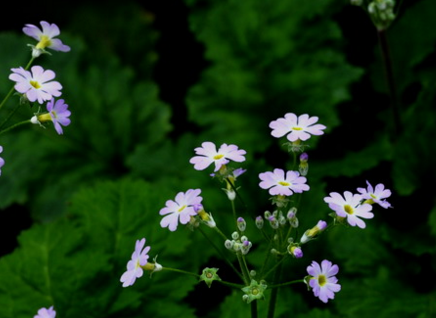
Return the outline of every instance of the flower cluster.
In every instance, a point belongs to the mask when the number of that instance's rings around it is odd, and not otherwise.
[[[367,188],[358,188],[357,190],[361,194],[354,194],[349,191],[345,191],[343,196],[336,192],[331,192],[329,197],[325,197],[324,200],[335,213],[338,221],[345,221],[351,226],[357,226],[365,229],[366,225],[362,219],[370,219],[374,217],[372,210],[372,204],[375,203],[379,204],[382,208],[387,208],[391,206],[385,199],[391,195],[391,190],[385,189],[383,184],[378,184],[374,190],[371,184],[367,180]]]
[[[14,125],[3,130],[2,133],[23,124],[29,123],[42,125],[43,122],[52,121],[55,129],[59,135],[63,133],[62,126],[68,126],[71,122],[69,118],[71,113],[63,99],[54,99],[61,96],[62,85],[55,79],[56,75],[54,71],[35,65],[28,69],[36,58],[45,53],[50,54],[44,49],[49,48],[56,51],[66,52],[70,51],[70,47],[62,43],[62,40],[56,38],[60,33],[58,26],[45,21],[41,21],[42,30],[36,26],[31,24],[26,24],[22,31],[39,42],[35,45],[29,44],[32,48],[32,58],[26,67],[11,68],[11,73],[8,78],[15,83],[13,88],[20,96],[20,103],[37,103],[41,105],[46,103],[47,113],[40,114],[39,111],[29,120]],[[0,104],[1,109],[10,96],[9,93]],[[0,157],[0,169],[4,164],[4,160]],[[0,145],[0,152],[4,149]],[[10,118],[9,116],[4,123],[6,123]]]
[[[247,303],[264,298],[264,292],[268,287],[264,273],[258,274],[250,268],[245,258],[254,245],[245,234],[248,223],[243,217],[237,217],[234,201],[237,194],[236,180],[246,169],[230,167],[231,161],[239,163],[245,160],[246,151],[233,144],[222,144],[218,149],[214,143],[207,141],[200,146],[194,149],[196,155],[189,160],[196,170],[204,170],[214,163],[214,171],[211,175],[226,183],[225,191],[232,205],[235,229],[230,240],[219,230],[211,215],[204,210],[200,189],[191,189],[177,194],[174,200],[168,200],[163,208],[158,213],[163,216],[160,226],[175,232],[179,224],[186,225],[193,229],[202,222],[215,230],[224,241],[225,248],[235,254],[241,267],[241,273],[238,273],[244,282],[243,299]],[[297,211],[302,193],[310,190],[306,176],[308,172],[308,154],[304,152],[299,155],[298,171],[292,170],[285,171],[279,168],[259,174],[260,181],[259,187],[268,191],[275,206],[273,212],[266,211],[263,216],[256,216],[254,223],[269,243],[267,251],[281,261],[286,257],[300,259],[304,257],[302,245],[320,236],[329,226],[325,220],[319,220],[315,226],[306,230],[298,242],[292,231],[300,226]],[[368,181],[366,188],[357,188],[357,195],[345,190],[343,195],[333,191],[324,200],[334,212],[335,221],[363,228],[367,225],[363,220],[373,218],[372,205],[377,203],[384,208],[392,206],[385,200],[391,195],[391,191],[386,189],[383,184],[378,184],[374,189]],[[289,113],[284,117],[270,122],[273,137],[286,137],[292,144],[290,149],[294,156],[294,167],[297,163],[297,153],[305,146],[300,143],[309,139],[313,135],[322,135],[326,126],[317,123],[319,117],[311,117],[306,114],[299,116]],[[340,291],[341,287],[336,276],[340,267],[327,260],[323,260],[320,264],[314,261],[307,268],[308,276],[303,280],[318,298],[325,303],[330,299],[334,299],[335,293]],[[134,253],[127,265],[127,271],[120,277],[124,287],[132,285],[138,277],[142,277],[144,269],[154,271],[162,269],[161,265],[148,263],[148,254],[150,247],[144,248],[145,240],[137,241]],[[214,280],[224,283],[217,274],[218,268],[205,268],[199,278],[210,287]],[[265,223],[269,223],[269,228],[264,228]],[[293,206],[287,207],[291,201]],[[268,256],[264,264],[268,264]],[[275,287],[283,285],[279,283]]]
[[[61,126],[67,126],[71,123],[69,117],[71,113],[67,110],[68,106],[62,99],[57,101],[54,98],[61,96],[62,85],[57,81],[54,80],[56,76],[55,72],[51,70],[44,70],[39,64],[31,67],[30,71],[22,67],[10,69],[12,72],[8,78],[16,83],[14,87],[17,92],[21,94],[28,101],[43,104],[47,101],[46,108],[48,113],[35,115],[30,122],[34,124],[40,124],[46,121],[52,121],[58,134],[62,134],[62,130]],[[31,45],[33,59],[38,57],[43,53],[47,53],[44,48],[49,48],[57,51],[66,52],[70,51],[70,47],[62,43],[61,40],[54,38],[60,34],[60,32],[56,24],[50,24],[44,21],[41,21],[42,30],[34,25],[28,24],[23,28],[23,32],[27,35],[39,41],[36,46]]]

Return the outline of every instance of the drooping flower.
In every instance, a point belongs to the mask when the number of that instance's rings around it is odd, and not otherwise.
[[[55,78],[55,73],[50,70],[45,70],[40,66],[37,65],[32,67],[30,72],[22,68],[13,68],[11,69],[13,73],[9,75],[9,79],[16,82],[15,89],[20,93],[25,94],[28,100],[32,102],[38,101],[39,105],[46,101],[51,99],[54,97],[60,97],[62,86],[58,81],[50,81]]]
[[[61,40],[54,38],[60,34],[60,30],[56,24],[50,24],[45,21],[41,21],[42,30],[36,26],[31,24],[26,24],[23,30],[24,33],[38,41],[39,41],[36,46],[30,45],[33,49],[32,56],[37,58],[40,54],[45,52],[45,48],[49,48],[57,51],[66,52],[70,51],[70,47],[63,44]]]
[[[64,99],[60,99],[55,102],[54,98],[46,104],[48,113],[40,114],[42,115],[33,116],[31,119],[31,123],[35,124],[48,121],[52,121],[56,130],[59,135],[64,133],[61,126],[67,126],[72,122],[68,117],[72,114],[68,109],[68,105],[64,103]]]
[[[245,157],[246,151],[238,148],[236,145],[232,145],[222,144],[217,152],[216,145],[211,142],[203,142],[201,147],[198,147],[194,149],[197,156],[195,156],[190,159],[190,163],[194,165],[194,169],[199,170],[203,170],[207,168],[210,164],[215,163],[215,167],[214,172],[218,171],[222,166],[227,164],[231,160],[237,162],[241,162],[245,161]]]
[[[357,188],[357,190],[362,196],[362,198],[366,200],[365,203],[370,203],[368,204],[376,203],[380,205],[382,207],[386,209],[392,206],[391,205],[391,204],[385,200],[383,200],[391,196],[391,192],[389,189],[385,189],[384,185],[380,183],[376,185],[375,190],[372,186],[368,181],[366,181],[367,185],[367,188]]]
[[[136,278],[140,278],[143,274],[143,268],[148,262],[149,255],[147,254],[151,248],[148,246],[144,248],[144,246],[146,241],[145,237],[140,240],[136,240],[135,249],[132,254],[131,259],[127,264],[127,271],[122,274],[122,275],[119,281],[123,283],[122,287],[127,287],[133,285],[136,280]]]
[[[190,189],[185,193],[180,191],[176,196],[175,201],[171,200],[168,200],[165,207],[160,210],[159,214],[165,216],[160,223],[161,227],[168,227],[170,231],[176,231],[179,221],[182,224],[187,224],[190,220],[191,216],[197,215],[196,208],[201,203],[202,199],[199,195],[202,191],[199,189]]]
[[[272,130],[271,135],[277,138],[287,135],[287,139],[292,142],[299,140],[305,141],[305,140],[309,139],[311,135],[322,135],[324,130],[326,126],[319,124],[313,125],[318,121],[318,117],[314,116],[310,118],[308,114],[304,114],[297,117],[294,113],[287,113],[284,117],[271,122],[269,126]]]
[[[41,308],[38,310],[38,314],[33,317],[35,318],[55,318],[56,316],[56,312],[53,308],[53,306],[51,306],[51,307],[47,309],[48,308]]]
[[[363,197],[359,194],[353,194],[349,191],[345,191],[343,198],[338,192],[332,192],[329,197],[325,197],[324,200],[329,206],[339,217],[346,218],[349,225],[353,226],[357,226],[361,228],[365,228],[366,226],[365,222],[359,218],[370,219],[375,215],[371,212],[372,208],[371,204],[359,204]]]
[[[1,169],[5,162],[3,158],[0,157],[0,176],[1,174]],[[3,147],[1,145],[0,147],[0,153],[4,152],[3,151]]]
[[[325,303],[327,303],[329,299],[334,299],[334,293],[340,291],[341,285],[337,284],[338,280],[335,276],[338,273],[339,269],[337,265],[332,265],[332,261],[324,260],[320,264],[313,260],[311,265],[307,267],[307,271],[310,276],[309,285],[313,290],[315,296]]]
[[[289,196],[294,193],[302,193],[303,191],[307,191],[311,188],[306,184],[306,178],[301,176],[298,172],[294,171],[287,171],[285,176],[284,170],[276,168],[273,172],[265,172],[259,174],[259,178],[262,180],[259,184],[260,187],[264,189],[269,189],[269,193],[272,195],[278,195]]]

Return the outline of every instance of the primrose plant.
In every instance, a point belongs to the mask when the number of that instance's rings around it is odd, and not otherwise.
[[[218,268],[205,268],[199,274],[162,266],[154,257],[153,262],[149,261],[150,246],[145,247],[146,238],[136,240],[134,251],[120,280],[123,287],[133,286],[137,278],[143,277],[144,271],[152,273],[164,270],[168,270],[191,275],[206,283],[210,288],[213,281],[241,290],[241,300],[250,304],[251,316],[257,317],[257,301],[265,299],[265,291],[270,289],[268,308],[268,318],[274,317],[278,289],[291,284],[304,283],[320,301],[325,303],[334,298],[336,293],[342,289],[338,281],[339,266],[328,259],[307,261],[306,276],[299,273],[293,281],[280,281],[281,270],[285,263],[296,258],[300,259],[304,257],[303,246],[323,233],[330,227],[338,225],[345,225],[364,229],[366,225],[365,220],[373,218],[372,208],[375,203],[386,209],[391,205],[386,200],[392,192],[379,183],[374,188],[367,180],[367,188],[357,188],[355,193],[346,190],[343,194],[332,192],[324,198],[327,210],[332,210],[330,223],[321,219],[312,228],[305,230],[299,238],[296,230],[299,226],[297,214],[301,195],[311,190],[306,177],[309,167],[305,141],[314,136],[323,135],[326,126],[318,123],[318,117],[305,114],[299,116],[288,112],[284,117],[273,121],[269,125],[273,137],[280,138],[285,137],[287,147],[294,157],[294,169],[287,171],[279,167],[259,174],[259,187],[271,194],[272,209],[250,220],[237,215],[234,202],[239,195],[237,180],[246,170],[234,164],[245,162],[246,151],[233,144],[223,144],[218,147],[210,141],[203,142],[200,147],[194,148],[195,154],[189,161],[195,170],[202,171],[212,166],[213,172],[211,176],[217,178],[222,182],[233,213],[234,232],[227,234],[220,230],[219,224],[205,208],[200,189],[191,189],[177,193],[174,199],[169,199],[158,213],[163,216],[160,226],[174,232],[181,226],[186,226],[193,230],[198,229],[204,234],[200,227],[207,226],[221,238],[224,252],[228,250],[226,257],[234,258],[240,266],[233,266],[231,260],[227,262],[240,278],[237,282],[224,281],[217,274]],[[259,269],[250,267],[248,261],[253,245],[246,233],[247,226],[255,226],[265,239],[268,252],[265,263],[274,263]]]
[[[64,99],[56,99],[62,95],[62,86],[59,82],[54,80],[56,76],[55,72],[51,70],[46,70],[42,67],[38,65],[33,65],[34,61],[43,54],[52,54],[47,49],[63,52],[70,52],[70,47],[62,43],[62,40],[56,38],[60,33],[58,26],[44,21],[40,22],[42,29],[32,24],[28,24],[23,28],[23,32],[38,42],[36,44],[28,44],[31,48],[31,56],[29,61],[25,67],[19,66],[11,69],[10,80],[16,83],[0,103],[0,112],[6,104],[6,103],[14,93],[19,97],[15,105],[4,118],[0,124],[0,135],[10,131],[20,126],[28,124],[37,124],[45,128],[43,123],[52,122],[56,131],[59,135],[63,134],[62,126],[68,126],[71,122],[69,118],[71,114]],[[38,109],[29,119],[8,125],[18,108]],[[0,170],[5,163],[4,159],[0,157]],[[46,107],[46,111],[41,112],[42,105]],[[4,150],[0,145],[0,153]],[[33,108],[34,104],[38,106]]]

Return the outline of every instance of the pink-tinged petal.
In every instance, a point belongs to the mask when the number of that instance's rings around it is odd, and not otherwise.
[[[298,126],[302,127],[306,127],[307,126],[307,122],[309,118],[309,115],[307,114],[303,114],[298,117]]]
[[[39,74],[37,74],[33,73],[34,77],[34,79],[41,83],[45,83],[55,78],[56,75],[55,74],[52,70],[45,70],[43,73]]]
[[[207,157],[202,157],[198,156],[190,159],[190,163],[193,164],[194,164],[194,169],[199,170],[203,170],[207,168],[213,161],[213,160]]]
[[[293,113],[286,113],[284,117],[289,125],[292,126],[297,126],[298,124],[298,120],[297,116]]]
[[[44,70],[41,66],[37,65],[33,66],[32,65],[31,72],[34,79],[38,79],[44,72]]]
[[[269,189],[269,193],[272,195],[282,195],[289,196],[293,194],[293,193],[289,188],[282,186],[277,185]]]
[[[52,38],[58,36],[60,33],[60,31],[57,25],[55,24],[49,24],[49,23],[45,21],[41,21],[40,23],[42,27],[42,32],[50,38]]]
[[[180,213],[179,219],[181,224],[186,224],[190,221],[191,217],[197,214],[194,209],[193,207],[188,207],[184,209],[182,213]]]
[[[228,160],[224,157],[222,158],[214,161],[215,165],[215,167],[214,172],[218,171],[222,166],[227,164],[230,161]]]
[[[32,89],[34,88],[27,82],[20,82],[22,83],[18,83],[13,87],[20,93],[24,93],[28,92],[31,88]]]
[[[309,127],[307,127],[306,130],[308,132],[312,135],[320,135],[324,134],[323,130],[326,129],[326,126],[319,124]]]
[[[68,52],[72,49],[67,45],[63,44],[61,40],[57,39],[53,39],[51,40],[51,44],[49,47],[54,50],[62,52]]]
[[[195,149],[196,153],[201,155],[205,155],[207,156],[212,155],[212,156],[217,154],[216,147],[214,143],[210,142],[203,142],[202,144],[202,148],[200,147]]]
[[[294,142],[299,139],[299,133],[295,131],[291,131],[291,133],[287,135],[287,139],[292,142]]]
[[[22,29],[25,34],[29,36],[34,38],[35,40],[39,40],[39,37],[42,33],[40,29],[34,25],[28,24],[27,23],[23,29]]]
[[[292,190],[297,193],[302,193],[304,191],[309,191],[310,189],[310,187],[306,184],[295,184],[297,185],[293,185]]]
[[[280,180],[284,181],[285,179],[285,173],[283,169],[275,168],[273,171],[273,175],[275,180],[277,181]]]
[[[41,105],[43,102],[43,101],[41,97],[40,97],[38,93],[35,89],[31,89],[25,93],[29,101],[34,102],[38,99],[38,101]]]
[[[274,137],[279,138],[283,136],[288,133],[289,133],[290,129],[290,127],[285,119],[281,118],[279,120],[273,121],[269,124],[269,127],[274,130],[272,130],[271,135]]]
[[[371,184],[370,185],[369,181],[366,180],[367,188],[367,192],[372,193],[373,193],[373,188]]]
[[[168,227],[170,231],[175,231],[177,228],[178,220],[178,216],[177,212],[172,214],[167,215],[161,220],[160,224],[162,228]]]
[[[131,271],[127,271],[121,276],[120,281],[124,284],[121,286],[126,287],[133,285],[136,280],[136,277],[135,272]]]

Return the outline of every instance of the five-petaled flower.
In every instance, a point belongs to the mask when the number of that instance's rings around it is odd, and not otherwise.
[[[51,307],[47,309],[48,308],[41,308],[38,310],[38,314],[33,317],[35,318],[55,318],[56,316],[56,312],[53,308],[53,306],[51,306]]]
[[[311,135],[322,135],[324,130],[326,126],[319,124],[313,125],[318,121],[318,117],[314,116],[310,118],[308,114],[304,114],[297,117],[294,113],[287,113],[284,117],[271,122],[269,126],[272,130],[271,135],[277,138],[287,135],[287,139],[292,142],[296,142],[298,140],[304,141],[310,138]]]
[[[1,174],[1,169],[5,162],[3,158],[0,157],[0,176]],[[0,147],[0,153],[4,152],[3,151],[3,147],[1,145]]]
[[[324,260],[320,264],[313,260],[311,265],[307,267],[307,271],[310,276],[309,285],[313,290],[315,296],[325,303],[327,303],[329,299],[334,299],[334,293],[340,291],[341,287],[338,283],[337,285],[338,279],[334,276],[338,273],[339,269],[337,265],[332,265],[332,261]]]
[[[48,113],[40,114],[42,115],[33,116],[31,119],[31,123],[35,124],[48,121],[52,121],[56,130],[59,135],[63,133],[62,126],[68,126],[71,121],[68,117],[72,114],[68,109],[68,105],[64,103],[64,99],[60,99],[55,102],[55,100],[53,97],[46,105]]]
[[[134,284],[136,280],[136,278],[140,278],[143,274],[143,268],[148,262],[149,255],[147,254],[151,248],[148,246],[144,248],[144,246],[146,241],[145,237],[140,240],[136,240],[135,249],[132,254],[131,259],[127,264],[127,271],[122,274],[120,281],[124,284],[121,286],[126,287],[130,286]]]
[[[16,82],[14,87],[18,92],[26,95],[28,100],[32,102],[38,101],[41,105],[45,101],[52,99],[53,97],[60,97],[62,86],[58,81],[50,81],[55,78],[55,73],[50,70],[45,70],[40,66],[33,66],[30,72],[22,68],[13,68],[11,69],[13,73],[9,75],[9,79]]]
[[[369,219],[373,218],[374,214],[369,211],[373,210],[371,205],[366,203],[360,204],[362,197],[360,194],[353,194],[349,191],[345,191],[343,198],[338,192],[332,192],[329,197],[325,197],[324,200],[329,205],[330,209],[334,210],[338,216],[342,218],[346,218],[349,225],[353,226],[357,226],[361,228],[365,228],[366,226],[365,222],[359,218]]]
[[[217,152],[216,145],[211,142],[203,142],[202,147],[198,147],[194,149],[197,156],[195,156],[190,159],[190,163],[194,165],[195,170],[203,170],[207,168],[210,164],[215,163],[215,167],[214,172],[218,171],[221,167],[226,165],[231,160],[237,162],[243,162],[245,159],[246,150],[238,149],[237,145],[232,145],[222,144]]]
[[[50,24],[45,21],[41,21],[42,30],[36,26],[31,24],[26,24],[23,30],[24,33],[38,41],[36,46],[30,45],[33,49],[32,53],[33,57],[38,57],[41,53],[45,52],[45,48],[49,48],[58,51],[66,52],[70,51],[70,47],[63,44],[61,40],[54,38],[60,34],[60,30],[56,24]]]
[[[375,190],[373,187],[368,181],[366,181],[367,185],[367,188],[357,188],[357,190],[362,196],[362,198],[366,200],[365,203],[370,203],[368,204],[376,203],[380,205],[382,207],[386,209],[392,206],[391,205],[391,204],[385,200],[384,199],[389,197],[391,196],[391,192],[389,189],[385,189],[384,185],[380,183],[376,185]]]
[[[171,200],[168,200],[165,207],[160,210],[159,214],[164,216],[160,223],[161,227],[168,227],[170,231],[176,231],[179,221],[182,224],[187,224],[190,220],[191,216],[197,215],[196,209],[201,202],[203,198],[198,194],[202,193],[200,189],[190,189],[185,193],[180,191],[176,196],[175,201]]]
[[[272,195],[278,195],[289,196],[294,193],[301,193],[310,189],[306,182],[307,178],[300,176],[299,172],[293,171],[287,171],[285,176],[284,170],[276,168],[273,172],[265,172],[259,174],[259,178],[262,180],[259,185],[263,189],[269,189],[269,193]]]

